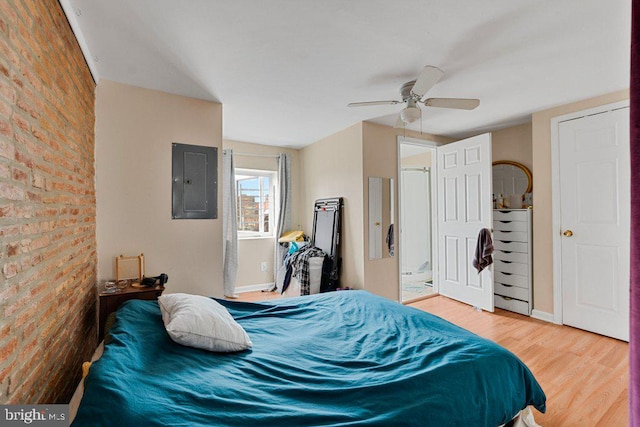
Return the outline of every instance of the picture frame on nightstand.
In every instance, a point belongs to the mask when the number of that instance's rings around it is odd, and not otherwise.
[[[119,255],[116,259],[116,281],[126,280],[130,280],[133,282],[141,283],[145,273],[144,254],[142,253],[137,256],[129,256]]]

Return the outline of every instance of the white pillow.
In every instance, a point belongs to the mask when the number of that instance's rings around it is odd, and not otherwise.
[[[251,347],[252,343],[245,331],[233,318],[224,306],[209,297],[179,293],[161,295],[158,300],[162,314],[163,322],[168,333],[175,343],[216,352],[232,352],[244,350]]]

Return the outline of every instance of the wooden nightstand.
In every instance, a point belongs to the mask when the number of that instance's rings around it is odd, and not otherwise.
[[[103,339],[106,320],[108,315],[116,311],[120,305],[126,301],[133,299],[148,300],[157,300],[165,289],[163,286],[137,288],[130,286],[115,293],[105,293],[104,291],[99,293],[99,340]]]

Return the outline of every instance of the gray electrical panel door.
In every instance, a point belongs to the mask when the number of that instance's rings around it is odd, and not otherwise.
[[[217,219],[217,147],[210,147],[172,143],[172,219]]]

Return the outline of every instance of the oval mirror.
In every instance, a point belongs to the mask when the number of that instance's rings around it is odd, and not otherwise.
[[[509,161],[503,160],[493,162],[492,170],[493,178],[493,193],[496,195],[503,194],[503,196],[518,195],[532,192],[532,175],[528,168],[522,164],[514,161]]]

